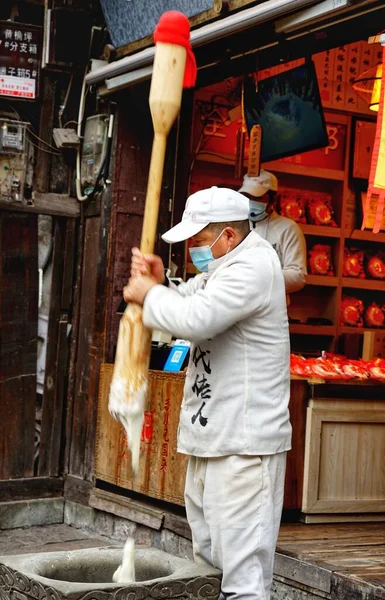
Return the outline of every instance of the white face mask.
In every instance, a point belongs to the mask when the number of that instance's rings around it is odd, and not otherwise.
[[[258,201],[250,200],[249,216],[249,220],[253,222],[258,222],[266,218],[267,214],[267,208],[268,204],[263,202]]]
[[[199,247],[193,247],[189,248],[190,257],[195,267],[201,272],[207,272],[209,263],[213,261],[214,259],[212,252],[212,248],[222,235],[225,230],[223,229],[222,231],[210,246],[208,245],[203,246]]]

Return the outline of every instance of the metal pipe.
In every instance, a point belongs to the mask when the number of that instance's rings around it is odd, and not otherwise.
[[[203,26],[191,32],[191,43],[193,48],[249,28],[264,21],[270,20],[291,12],[318,3],[314,0],[267,0],[259,5],[246,9],[215,22]],[[153,46],[135,54],[123,58],[104,67],[91,71],[86,77],[86,83],[89,85],[98,84],[104,81],[132,71],[152,65],[155,51]]]

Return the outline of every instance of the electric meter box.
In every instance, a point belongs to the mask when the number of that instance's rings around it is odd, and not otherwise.
[[[33,162],[29,155],[30,147],[27,137],[27,129],[29,124],[24,122],[13,120],[0,118],[0,198],[13,201],[24,202],[24,195],[26,183],[32,178],[33,172]]]
[[[0,119],[0,154],[17,154],[25,152],[27,123],[12,120]]]
[[[81,182],[83,189],[89,187],[94,187],[98,173],[100,169],[106,150],[108,126],[108,116],[104,114],[90,117],[86,120],[82,150],[81,169]]]

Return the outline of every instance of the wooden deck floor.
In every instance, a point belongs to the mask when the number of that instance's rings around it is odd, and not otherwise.
[[[331,592],[331,597],[351,599],[360,598],[378,598],[385,599],[385,522],[376,523],[336,524],[282,524],[280,531],[277,549],[278,554],[298,560],[303,564],[316,566],[321,571],[330,572]],[[346,586],[346,594],[337,593],[339,586]]]

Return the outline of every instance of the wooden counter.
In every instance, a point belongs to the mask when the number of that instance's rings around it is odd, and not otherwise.
[[[171,373],[160,371],[149,371],[149,389],[146,402],[144,423],[142,432],[140,461],[138,475],[133,479],[130,453],[127,447],[125,432],[120,423],[112,418],[108,410],[108,397],[113,371],[113,364],[103,364],[101,368],[96,439],[95,477],[117,486],[176,504],[184,505],[184,483],[188,457],[176,452],[177,440],[177,429],[185,377],[184,373]]]
[[[383,519],[385,511],[385,386],[375,382],[358,382],[351,381],[311,386],[307,412],[304,464],[304,479],[302,503],[302,510],[305,522],[321,522]]]
[[[332,384],[295,377],[291,380],[290,415],[293,430],[292,449],[288,454],[285,488],[284,509],[302,511],[305,521],[352,520],[357,520],[357,515],[385,513],[385,386],[371,382],[336,382]],[[96,454],[96,478],[122,488],[180,505],[184,504],[184,483],[188,457],[176,453],[177,429],[185,374],[151,371],[142,438],[139,475],[133,480],[130,461],[123,428],[108,412],[108,395],[114,365],[106,364],[102,366],[98,411]]]

